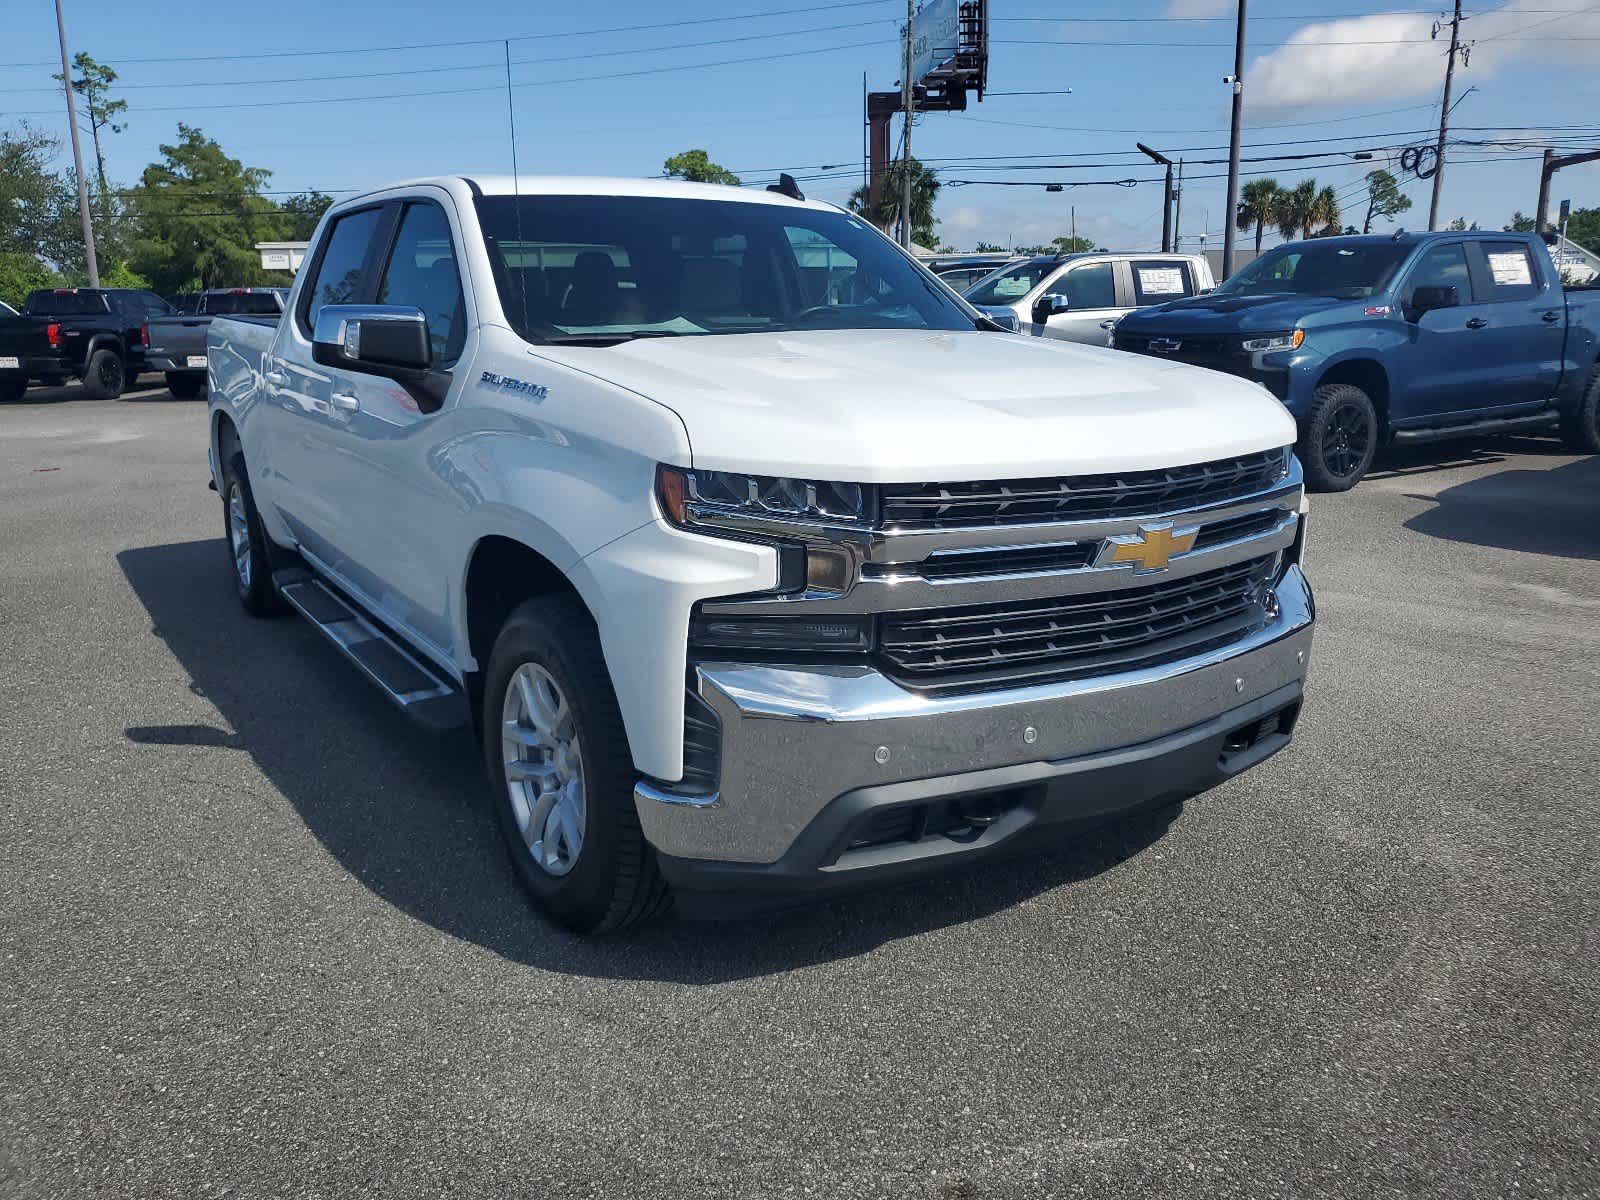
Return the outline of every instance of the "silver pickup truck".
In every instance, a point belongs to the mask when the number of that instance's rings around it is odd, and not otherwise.
[[[185,315],[155,318],[148,322],[147,369],[164,372],[169,391],[178,398],[193,398],[201,394],[207,383],[206,340],[212,318],[220,315],[277,317],[284,311],[288,288],[242,288],[209,289],[199,296],[195,313]]]

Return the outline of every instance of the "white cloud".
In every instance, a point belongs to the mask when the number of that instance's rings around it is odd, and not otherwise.
[[[1436,95],[1441,91],[1448,30],[1441,27],[1438,38],[1432,38],[1433,17],[1392,12],[1309,25],[1292,34],[1285,45],[1255,59],[1247,69],[1247,104],[1252,115],[1276,115],[1319,108]],[[1600,42],[1571,39],[1600,36],[1600,9],[1574,9],[1571,16],[1552,16],[1549,0],[1515,0],[1512,4],[1466,21],[1462,40],[1472,43],[1468,71],[1457,75],[1463,89],[1474,78],[1487,78],[1509,61],[1520,59],[1600,62]]]

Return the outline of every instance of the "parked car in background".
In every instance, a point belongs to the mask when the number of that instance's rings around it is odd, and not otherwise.
[[[150,369],[164,372],[167,387],[176,398],[192,398],[199,395],[207,383],[206,332],[213,317],[220,315],[278,317],[284,310],[287,288],[241,288],[209,289],[198,295],[194,313],[153,319],[149,323],[148,365]]]
[[[166,297],[167,301],[172,307],[175,313],[182,314],[192,314],[196,309],[201,293],[181,293]]]
[[[922,259],[923,263],[934,273],[958,292],[963,292],[988,275],[1009,264],[1019,261],[1021,256],[1001,253],[943,256]]]
[[[217,317],[208,330],[211,474],[222,500],[229,577],[252,615],[293,606],[402,710],[435,727],[468,727],[479,740],[495,812],[518,878],[541,909],[582,932],[614,928],[658,911],[670,886],[684,908],[711,913],[899,880],[1050,842],[1139,807],[1172,804],[1253,768],[1290,742],[1312,643],[1313,601],[1299,566],[1306,531],[1292,420],[1259,386],[1222,376],[995,330],[862,219],[798,194],[654,180],[436,178],[353,197],[328,210],[282,319]]]
[[[146,368],[147,322],[172,312],[164,298],[143,289],[60,288],[35,290],[27,296],[20,315],[0,318],[0,400],[19,399],[31,382],[57,387],[71,378],[81,379],[90,398],[115,398]]]
[[[1026,334],[1107,346],[1111,327],[1121,317],[1134,309],[1207,292],[1214,286],[1214,278],[1204,254],[1133,254],[1098,251],[1025,259],[988,276],[964,293],[966,299],[1002,324]]]
[[[1600,453],[1600,289],[1564,289],[1542,239],[1529,233],[1451,232],[1327,238],[1287,243],[1263,254],[1210,294],[1129,315],[1115,328],[1115,348],[1211,368],[1258,381],[1280,399],[1299,423],[1301,455],[1312,487],[1337,491],[1351,487],[1368,471],[1381,445],[1506,432],[1557,431],[1574,450]]]
[[[0,316],[14,316],[18,315],[17,310],[12,307],[3,301],[0,301]]]

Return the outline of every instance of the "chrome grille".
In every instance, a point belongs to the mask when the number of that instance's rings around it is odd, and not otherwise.
[[[1178,580],[1043,601],[1018,602],[881,617],[878,652],[886,672],[909,686],[939,690],[996,687],[1107,674],[1153,666],[1224,645],[1259,627],[1266,620],[1261,594],[1276,556],[1268,555]]]
[[[1271,451],[1169,469],[1067,478],[976,482],[883,485],[880,497],[880,522],[885,528],[910,530],[995,526],[1040,522],[1107,519],[1155,514],[1232,500],[1265,489],[1287,476],[1289,455],[1284,448]]]

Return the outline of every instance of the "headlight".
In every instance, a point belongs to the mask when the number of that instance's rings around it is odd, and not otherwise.
[[[868,518],[869,491],[860,484],[772,477],[721,471],[686,470],[662,465],[657,469],[657,494],[665,514],[676,524],[685,526],[734,520],[803,522],[854,525],[864,524]]]
[[[1241,348],[1250,353],[1293,350],[1298,348],[1305,342],[1305,330],[1297,329],[1288,333],[1244,340]]]

